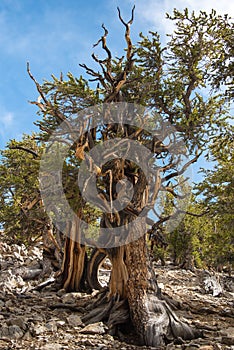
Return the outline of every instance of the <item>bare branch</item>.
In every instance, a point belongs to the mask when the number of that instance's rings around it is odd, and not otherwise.
[[[22,204],[22,208],[26,209],[27,210],[31,210],[41,199],[39,194],[37,197],[32,200],[32,201],[28,203],[24,203]]]
[[[127,22],[124,21],[121,15],[119,7],[118,10],[119,18],[126,28],[125,32],[125,36],[127,47],[126,62],[121,72],[118,76],[112,75],[112,56],[111,52],[106,43],[108,32],[103,23],[102,27],[105,33],[103,35],[94,46],[95,47],[102,43],[102,47],[107,54],[107,59],[101,60],[94,54],[92,54],[92,58],[99,64],[102,70],[102,74],[93,70],[84,64],[79,65],[86,70],[86,73],[94,77],[93,81],[100,81],[105,90],[106,96],[104,102],[111,102],[119,98],[119,93],[122,87],[126,83],[127,75],[131,72],[133,64],[133,59],[132,44],[130,36],[130,27],[133,22],[134,18],[134,13],[135,5],[132,10],[132,14],[131,19]],[[122,64],[123,60],[123,56],[119,61],[119,64]],[[110,83],[110,86],[107,84]]]
[[[183,166],[181,170],[175,172],[166,176],[162,179],[162,182],[167,181],[172,178],[183,174],[186,170],[191,164],[195,163],[201,154],[202,153],[200,153],[196,155],[193,159],[189,161]]]
[[[46,128],[46,127],[41,125],[40,123],[34,122],[35,125],[39,127],[41,131],[45,131],[48,135],[51,135],[52,134],[52,130],[48,128]]]
[[[48,102],[42,90],[40,85],[32,74],[30,70],[30,65],[28,61],[27,64],[27,71],[30,77],[34,82],[40,95],[42,98],[45,104],[48,105]]]
[[[90,68],[85,64],[79,64],[79,66],[85,69],[87,74],[91,75],[92,76],[97,78],[91,80],[94,81],[99,81],[106,90],[107,88],[107,86],[105,82],[105,78],[98,72],[96,72],[92,69]],[[102,66],[102,70],[104,70],[103,68]],[[95,56],[93,57],[92,55],[93,59]],[[105,71],[102,72],[105,73]],[[100,65],[101,67],[101,64]]]
[[[132,16],[130,20],[129,20],[127,24],[122,18],[121,13],[119,7],[117,7],[120,21],[123,23],[126,28],[125,34],[125,38],[127,45],[127,60],[130,62],[132,58],[133,54],[132,53],[132,44],[130,36],[130,26],[133,22],[134,18],[134,14],[135,6],[134,4],[132,11]]]
[[[198,214],[199,213],[194,213],[187,211],[185,211],[176,207],[176,205],[173,206],[177,209],[177,212],[175,212],[179,214],[180,213],[196,217],[201,217],[209,213],[209,210],[207,210],[203,212]]]
[[[121,74],[118,76],[116,81],[113,87],[113,91],[112,92],[105,100],[105,102],[110,102],[114,100],[118,96],[119,92],[124,84],[126,83],[127,77],[131,70],[133,65],[133,61],[132,44],[130,36],[130,26],[132,23],[134,19],[134,13],[135,5],[132,10],[132,16],[130,20],[129,20],[127,24],[122,18],[121,13],[119,7],[117,7],[120,21],[123,23],[126,29],[125,34],[125,38],[127,45],[127,53],[126,55],[127,61],[123,70]]]
[[[166,191],[172,194],[175,198],[183,199],[188,195],[181,195],[177,193],[170,187],[166,186],[167,187],[163,187],[162,190]]]
[[[45,104],[41,103],[37,101],[29,101],[29,103],[37,105],[37,107],[39,107],[42,112],[45,112],[46,111]]]
[[[99,40],[96,44],[93,45],[93,47],[96,47],[101,41],[102,43],[102,48],[106,51],[108,58],[110,64],[111,62],[112,57],[111,52],[107,46],[106,44],[106,40],[108,33],[108,31],[104,25],[103,23],[102,25],[103,30],[104,28],[104,34]]]
[[[36,158],[40,157],[39,156],[36,152],[30,149],[26,148],[22,146],[11,146],[8,148],[13,149],[22,150],[26,152],[31,154],[32,155]]]
[[[118,12],[120,21],[126,26],[126,29],[128,29],[128,26],[132,24],[134,19],[134,16],[135,4],[132,9],[132,16],[130,20],[126,23],[122,18],[121,13],[119,7],[117,7]]]
[[[100,43],[102,43],[102,47],[104,51],[105,50],[107,54],[107,58],[104,60],[100,60],[93,54],[92,56],[94,60],[98,63],[99,63],[102,68],[104,75],[107,80],[108,81],[112,83],[114,80],[114,79],[111,73],[112,73],[112,66],[111,59],[112,61],[112,56],[111,52],[106,43],[106,39],[108,34],[108,31],[104,25],[103,23],[102,26],[103,30],[104,28],[104,34],[95,45],[94,43],[93,47],[95,47]],[[106,72],[102,64],[105,63],[106,65]]]
[[[53,115],[57,118],[58,122],[65,122],[65,123],[71,131],[72,129],[72,128],[70,124],[66,118],[66,116],[61,113],[55,106],[53,106],[51,102],[47,100],[43,91],[42,90],[41,85],[40,85],[32,74],[30,70],[30,66],[28,61],[27,63],[27,71],[30,77],[34,82],[39,93],[41,97],[48,109]],[[39,102],[33,102],[43,111],[45,111],[45,107]]]
[[[160,175],[161,169],[158,169],[156,172],[156,176],[155,180],[154,191],[151,199],[151,203],[152,205],[155,201],[155,199],[156,199],[161,186],[161,181],[162,183]]]

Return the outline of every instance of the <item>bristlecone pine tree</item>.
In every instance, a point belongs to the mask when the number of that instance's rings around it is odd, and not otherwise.
[[[0,212],[0,222],[4,229],[6,235],[13,238],[15,242],[20,242],[28,243],[33,238],[39,237],[44,228],[47,217],[44,209],[41,205],[41,199],[37,175],[39,168],[40,152],[42,150],[35,140],[35,135],[29,136],[24,134],[22,141],[11,140],[7,145],[6,149],[0,152],[1,156],[0,173],[0,199],[1,203]]]
[[[219,270],[224,266],[230,270],[234,268],[234,220],[233,216],[234,196],[233,188],[234,184],[234,179],[233,175],[234,169],[234,127],[231,123],[229,127],[223,131],[222,138],[218,137],[214,138],[207,156],[216,162],[215,167],[211,170],[207,170],[203,169],[204,173],[204,180],[196,186],[197,194],[202,195],[202,205],[208,213],[206,219],[209,223],[202,222],[199,224],[204,226],[207,225],[207,234],[203,240],[204,244],[203,249],[204,258],[202,257],[208,265],[212,265]]]
[[[190,164],[194,163],[213,135],[218,135],[226,125],[227,104],[231,94],[223,91],[206,95],[202,89],[206,88],[211,90],[212,85],[219,89],[219,82],[214,78],[222,73],[224,64],[230,68],[230,53],[233,42],[233,27],[229,18],[216,15],[215,10],[209,15],[203,12],[199,14],[175,11],[173,16],[166,16],[175,23],[175,30],[165,47],[161,46],[159,35],[151,32],[148,36],[140,35],[140,41],[135,47],[131,43],[130,28],[134,19],[134,8],[130,20],[125,23],[118,8],[119,19],[125,28],[126,49],[124,57],[114,59],[107,43],[108,31],[103,24],[104,34],[96,45],[101,44],[106,55],[105,59],[99,59],[95,54],[91,55],[101,71],[90,68],[86,64],[81,65],[92,78],[90,83],[82,77],[76,78],[69,72],[66,80],[52,76],[52,81],[39,84],[32,74],[28,65],[28,71],[42,99],[34,103],[38,105],[42,120],[37,123],[41,131],[41,136],[45,143],[56,128],[64,121],[69,129],[70,117],[89,107],[99,104],[111,105],[120,101],[146,106],[151,112],[147,115],[154,131],[158,116],[175,127],[178,140],[183,140],[191,156],[191,160],[178,170],[175,155],[170,154],[169,138],[163,143],[144,129],[144,123],[138,127],[114,122],[110,118],[98,127],[91,127],[71,146],[68,159],[64,163],[69,171],[65,171],[65,183],[70,185],[66,192],[70,205],[82,219],[89,211],[88,205],[75,184],[77,173],[83,160],[88,161],[88,154],[95,145],[112,139],[136,140],[151,151],[154,171],[151,175],[151,184],[147,181],[143,170],[136,164],[129,160],[114,158],[99,169],[96,164],[92,164],[97,181],[98,193],[107,204],[118,196],[117,184],[126,179],[133,185],[134,193],[131,202],[118,213],[101,213],[99,209],[91,215],[100,227],[115,228],[127,223],[133,222],[131,234],[140,238],[120,247],[101,249],[101,254],[107,254],[112,264],[112,273],[108,290],[92,311],[84,317],[84,322],[89,323],[104,320],[113,333],[119,324],[127,322],[130,318],[134,327],[143,343],[151,346],[160,346],[177,337],[188,339],[196,336],[196,332],[185,323],[180,321],[160,292],[148,255],[146,239],[146,225],[133,224],[146,206],[150,207],[160,191],[169,191],[174,197],[179,197],[176,177],[183,174]],[[67,223],[67,235],[64,251],[64,257],[60,275],[62,286],[69,291],[79,290],[88,286],[87,278],[92,286],[92,262],[87,265],[86,243],[79,241],[80,229],[77,220]],[[230,93],[230,70],[226,69],[222,82],[228,86],[226,90]],[[149,199],[149,189],[154,183],[154,191]],[[169,218],[159,216],[160,224]],[[94,81],[98,83],[94,89]],[[156,223],[152,229],[157,229]],[[149,219],[146,223],[152,224]]]

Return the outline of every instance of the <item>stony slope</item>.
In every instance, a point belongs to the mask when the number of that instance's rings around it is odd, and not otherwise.
[[[42,281],[39,277],[42,270],[41,266],[42,254],[40,246],[28,250],[25,246],[11,245],[0,242],[0,349],[41,349],[48,350],[77,349],[93,349],[97,350],[114,349],[151,349],[146,347],[142,347],[137,344],[137,338],[133,335],[120,334],[120,338],[115,338],[107,334],[106,326],[102,323],[86,326],[82,323],[81,318],[98,292],[94,291],[92,296],[82,293],[67,293],[63,290],[55,291],[50,285],[40,291],[34,289]],[[169,265],[163,267],[155,265],[158,281],[163,292],[168,298],[172,298],[176,303],[180,317],[185,317],[189,323],[203,330],[203,337],[187,343],[180,339],[173,343],[167,345],[164,349],[198,349],[205,350],[234,349],[234,323],[233,298],[234,294],[233,285],[234,278],[226,275],[216,275],[200,270],[194,272],[178,269]],[[204,282],[207,278],[216,281],[222,288],[222,293],[216,290]],[[103,280],[107,279],[108,272],[103,271]]]

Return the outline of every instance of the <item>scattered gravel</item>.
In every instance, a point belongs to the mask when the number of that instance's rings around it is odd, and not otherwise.
[[[154,349],[149,347],[141,347],[134,343],[134,337],[125,335],[122,341],[108,334],[108,328],[101,322],[86,326],[82,323],[83,307],[92,296],[84,293],[67,293],[63,290],[55,292],[49,285],[40,291],[34,289],[43,281],[41,277],[42,265],[42,252],[41,245],[28,249],[23,245],[12,245],[2,242],[0,246],[0,350],[15,349],[23,350],[28,349],[60,350],[65,349],[90,349],[101,350],[110,349],[121,350]],[[234,350],[234,316],[233,307],[234,294],[233,285],[234,277],[219,275],[208,277],[217,278],[222,288],[219,293],[215,293],[205,288],[204,281],[209,273],[198,269],[194,272],[178,269],[169,265],[163,267],[155,265],[160,287],[165,295],[179,303],[178,315],[187,319],[189,323],[203,330],[203,338],[188,342],[178,339],[173,343],[166,346],[164,350],[177,349],[190,350],[194,349],[207,350]],[[107,283],[110,274],[108,265],[102,272],[103,283]]]

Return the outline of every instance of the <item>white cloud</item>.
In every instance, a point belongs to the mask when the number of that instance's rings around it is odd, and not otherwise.
[[[18,15],[12,26],[11,13],[14,11],[8,9],[0,10],[0,25],[1,29],[0,36],[0,50],[8,57],[12,59],[16,57],[20,60],[33,62],[41,66],[57,64],[59,57],[59,62],[66,62],[71,50],[78,46],[84,51],[88,48],[86,39],[90,33],[82,33],[82,28],[79,22],[75,21],[74,16],[70,9],[64,10],[61,14],[61,10],[55,8],[52,13],[45,5],[39,20],[33,10],[26,15],[19,9]]]
[[[137,0],[136,3],[136,8],[137,20],[144,22],[147,31],[153,27],[153,29],[164,34],[171,31],[173,28],[172,22],[164,18],[166,13],[172,14],[174,8],[181,10],[185,9],[187,7],[190,11],[194,10],[197,14],[201,10],[210,13],[213,8],[217,13],[222,15],[227,13],[230,17],[234,17],[234,2],[229,0],[206,0],[208,1],[200,0],[157,0],[159,1],[151,0],[146,1],[144,0]],[[129,0],[129,3],[134,4],[135,1]]]
[[[9,112],[6,112],[1,115],[0,116],[0,123],[1,129],[7,130],[8,129],[12,127],[14,116],[13,118],[13,113]]]
[[[4,147],[9,138],[14,138],[14,135],[16,131],[14,116],[12,112],[9,112],[4,110],[0,110],[0,149]]]

